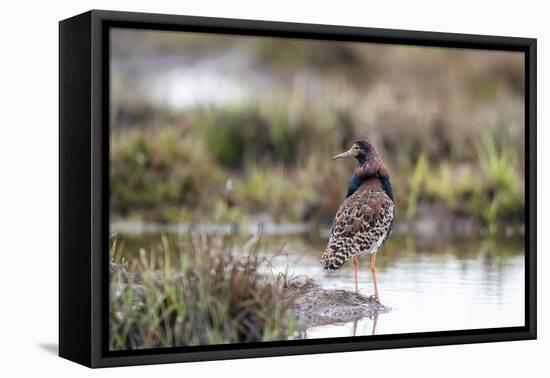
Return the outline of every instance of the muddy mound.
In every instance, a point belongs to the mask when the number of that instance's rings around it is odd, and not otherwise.
[[[320,288],[313,281],[303,276],[290,282],[288,286],[289,293],[294,296],[294,300],[289,310],[295,315],[299,323],[305,323],[311,325],[317,325],[341,322],[346,322],[365,317],[371,317],[388,312],[392,309],[376,301],[373,297],[369,297],[359,293],[352,291],[337,289],[333,290]]]

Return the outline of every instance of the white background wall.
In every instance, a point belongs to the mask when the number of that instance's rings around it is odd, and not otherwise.
[[[258,1],[233,0],[157,1],[130,0],[126,1],[83,0],[70,2],[7,1],[3,3],[0,39],[0,178],[0,375],[4,377],[21,376],[108,376],[155,377],[180,376],[212,376],[273,377],[296,376],[319,377],[385,376],[462,377],[469,376],[502,377],[523,376],[538,377],[550,375],[550,355],[549,328],[543,317],[548,311],[548,302],[541,298],[548,288],[549,263],[546,257],[548,222],[544,214],[550,213],[549,201],[545,197],[550,189],[548,176],[543,173],[550,160],[548,120],[550,48],[549,12],[542,1],[416,1],[300,1],[296,0]],[[533,37],[539,38],[538,50],[539,198],[539,340],[535,341],[331,354],[110,369],[93,371],[56,357],[57,331],[58,165],[58,21],[92,8],[317,23]]]

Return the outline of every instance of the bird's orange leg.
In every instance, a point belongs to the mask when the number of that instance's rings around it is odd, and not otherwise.
[[[372,333],[370,334],[375,335],[376,333],[376,327],[378,319],[378,314],[376,314],[373,318],[373,320]]]
[[[355,292],[358,292],[358,261],[357,256],[354,256],[353,261],[354,268],[355,286]]]
[[[377,301],[379,301],[379,295],[377,287],[376,276],[376,254],[373,254],[371,257],[371,264],[370,268],[372,275],[373,282],[374,288],[374,295]]]

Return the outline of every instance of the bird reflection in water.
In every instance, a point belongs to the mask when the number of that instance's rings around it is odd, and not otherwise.
[[[378,320],[379,315],[377,314],[372,317],[369,318],[372,320],[372,324],[371,335],[375,335],[376,333],[376,328]],[[358,326],[358,324],[361,319],[355,319],[353,323],[353,329],[352,336],[358,336],[357,332]]]

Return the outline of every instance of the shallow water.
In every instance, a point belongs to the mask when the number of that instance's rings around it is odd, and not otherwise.
[[[307,327],[303,336],[310,338],[339,337],[357,335],[386,334],[517,326],[524,325],[524,255],[521,241],[508,240],[503,242],[475,241],[464,243],[448,243],[429,246],[415,247],[413,238],[401,239],[382,247],[377,256],[377,281],[382,304],[393,308],[389,313],[381,314],[376,319],[364,318],[349,322]],[[284,250],[289,256],[276,258],[279,264],[286,258],[294,274],[305,274],[323,288],[353,290],[353,266],[350,261],[341,270],[334,272],[321,271],[319,263],[319,249],[308,252],[306,244],[290,242]],[[361,257],[359,261],[359,287],[363,293],[373,294],[370,268],[370,257]]]
[[[315,93],[315,98],[319,98],[324,91],[320,90],[325,84],[322,78],[306,69],[297,67],[282,78],[265,71],[254,62],[254,57],[248,50],[240,50],[226,52],[206,52],[204,56],[169,55],[159,56],[144,56],[139,59],[114,57],[111,61],[111,67],[115,75],[123,77],[132,82],[139,94],[158,106],[176,110],[183,110],[199,106],[222,106],[237,102],[264,99],[272,99],[287,95],[290,88],[298,83],[303,91]]]
[[[348,322],[321,325],[311,324],[302,325],[295,337],[306,338],[318,338],[369,335],[519,326],[524,324],[524,255],[522,239],[474,240],[465,242],[433,240],[426,242],[413,237],[395,236],[379,250],[377,257],[377,280],[382,304],[393,308],[390,312],[382,314],[373,319],[367,317]],[[279,236],[263,237],[261,249],[271,262],[275,271],[287,270],[292,276],[306,275],[322,288],[353,290],[353,266],[350,261],[337,272],[325,272],[318,261],[325,241],[311,243],[298,236],[283,237]],[[373,294],[370,267],[370,257],[360,257],[359,262],[359,286],[364,294]],[[119,233],[118,238],[126,240],[129,250],[139,245],[146,247],[159,236],[125,237]]]

